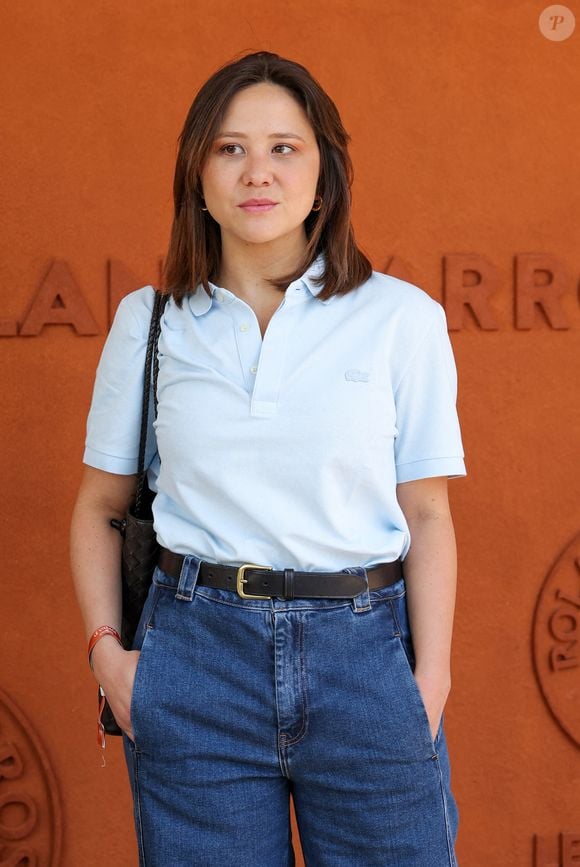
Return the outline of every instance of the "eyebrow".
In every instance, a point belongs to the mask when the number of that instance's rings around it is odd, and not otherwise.
[[[274,132],[267,137],[272,138],[287,138],[296,139],[305,142],[303,138],[297,134],[292,132]],[[242,132],[230,131],[223,131],[217,134],[216,138],[226,137],[247,138],[248,136]]]

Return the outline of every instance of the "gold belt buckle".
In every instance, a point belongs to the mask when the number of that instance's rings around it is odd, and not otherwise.
[[[268,571],[272,571],[273,567],[262,566],[257,564],[251,564],[247,563],[240,566],[237,571],[236,588],[238,593],[242,598],[263,599],[269,599],[273,597],[269,595],[248,594],[243,591],[243,584],[249,580],[244,577],[246,570],[251,569],[258,569]]]

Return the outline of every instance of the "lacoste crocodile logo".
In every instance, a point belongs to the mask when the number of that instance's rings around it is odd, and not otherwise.
[[[345,379],[350,381],[357,382],[368,382],[370,379],[370,372],[362,370],[356,369],[349,369],[345,371]]]

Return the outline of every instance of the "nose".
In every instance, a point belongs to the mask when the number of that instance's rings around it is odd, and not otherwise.
[[[243,183],[246,185],[254,185],[258,186],[271,184],[273,177],[272,169],[268,155],[254,153],[248,156],[245,162],[243,173]]]

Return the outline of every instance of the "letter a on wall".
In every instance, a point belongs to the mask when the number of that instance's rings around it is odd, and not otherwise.
[[[43,281],[19,332],[21,336],[37,336],[46,324],[65,324],[72,325],[78,335],[94,335],[99,333],[99,328],[66,262],[53,261]]]

